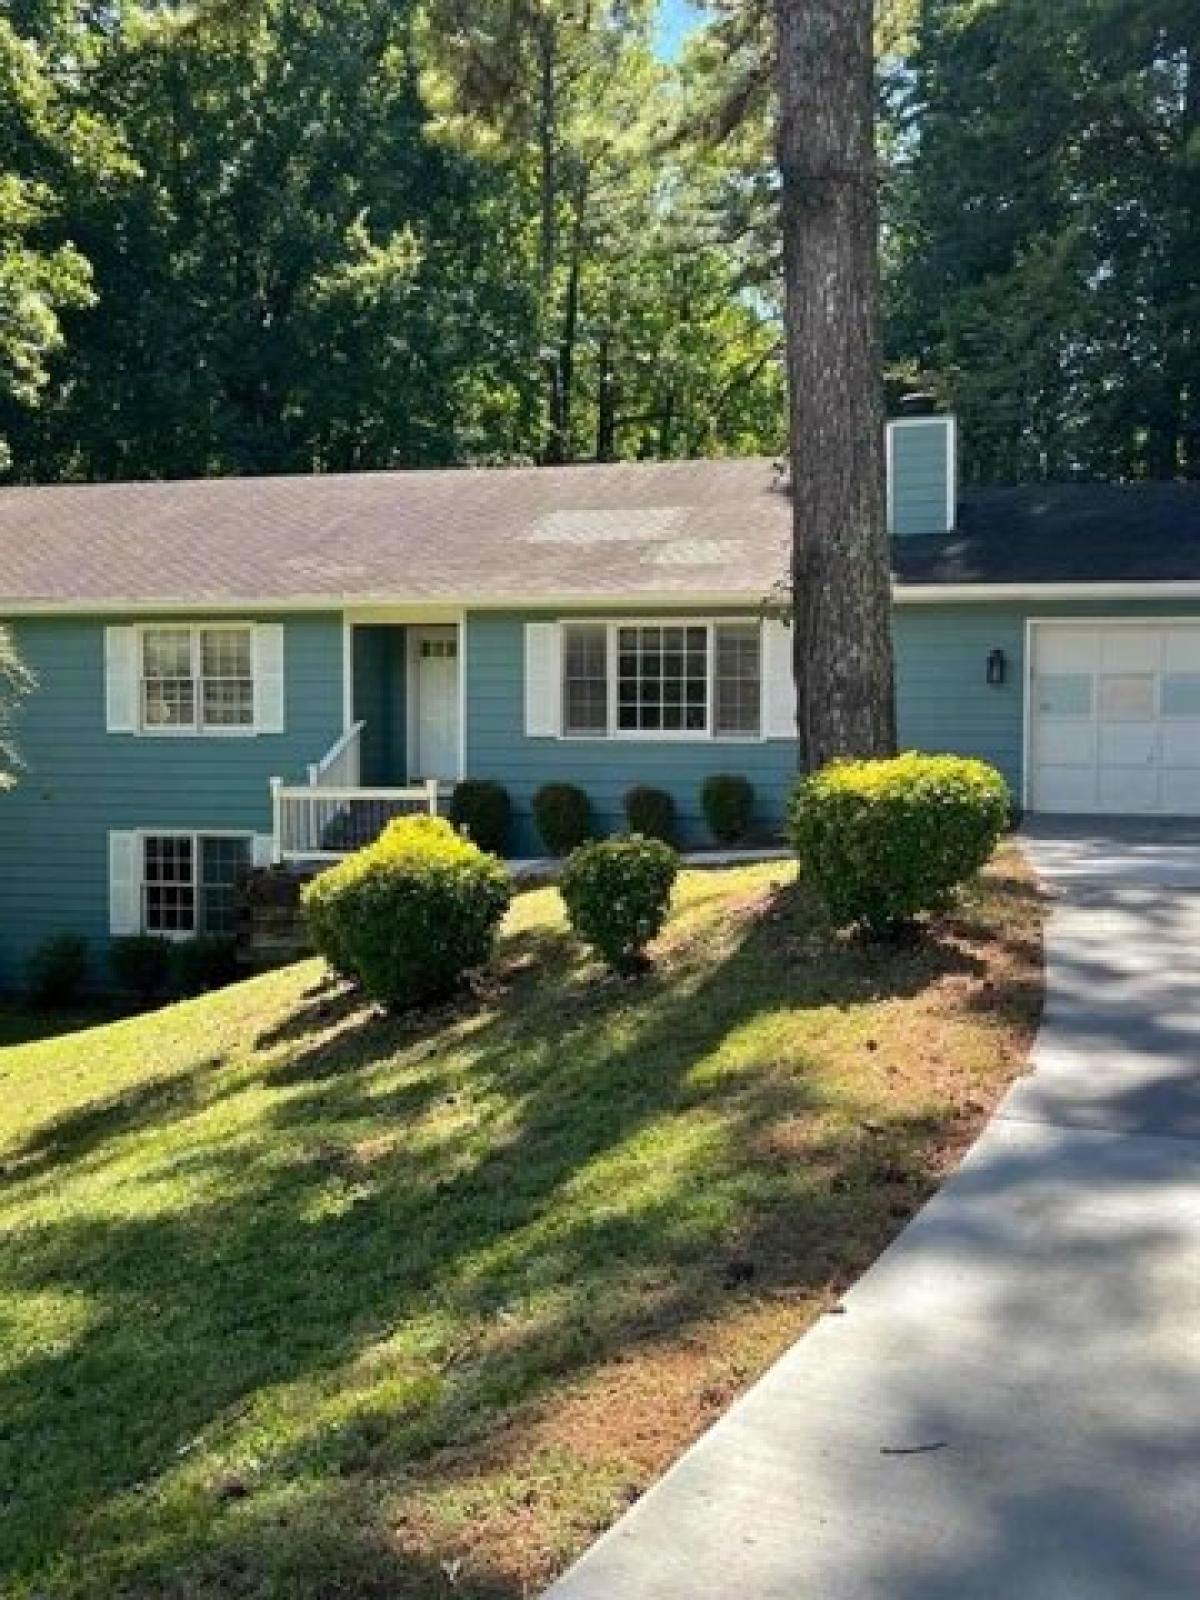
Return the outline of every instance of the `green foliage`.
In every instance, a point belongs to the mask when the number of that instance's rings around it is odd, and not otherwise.
[[[992,6],[973,0],[938,0],[923,7],[914,40],[888,84],[893,126],[904,156],[889,188],[886,257],[889,357],[911,380],[932,381],[962,419],[965,469],[974,480],[1000,482],[1071,476],[1153,478],[1200,475],[1200,439],[1195,420],[1194,266],[1200,241],[1200,99],[1194,0],[1012,0]]]
[[[701,806],[710,832],[719,844],[728,846],[736,844],[745,838],[750,826],[754,803],[754,791],[750,781],[743,776],[732,774],[714,774],[705,780],[701,792]]]
[[[29,958],[26,968],[26,987],[31,1002],[38,1008],[52,1010],[68,1007],[80,997],[88,974],[89,956],[87,941],[79,935],[65,934],[49,938],[41,943]]]
[[[632,837],[593,842],[574,850],[564,867],[560,888],[573,931],[613,969],[623,973],[635,971],[643,964],[645,947],[659,934],[665,922],[679,866],[678,855],[661,840]]]
[[[624,798],[624,810],[631,833],[669,843],[674,840],[676,825],[676,812],[673,798],[668,791],[648,786],[636,786],[628,791]]]
[[[811,878],[837,926],[859,926],[874,936],[885,936],[923,913],[945,907],[956,889],[985,866],[1007,825],[1010,794],[1000,774],[981,761],[952,756],[932,756],[910,753],[892,759],[836,762],[798,784],[789,809],[789,832],[804,872]]]
[[[492,781],[467,779],[456,784],[451,801],[450,817],[454,824],[482,849],[490,853],[502,856],[507,853],[511,816],[511,802],[507,789],[502,785]]]
[[[391,823],[377,842],[319,876],[304,891],[303,901],[316,947],[336,971],[359,984],[371,999],[390,1010],[401,1010],[446,997],[460,986],[466,974],[486,961],[512,892],[504,866],[456,831],[446,819],[416,816]]]
[[[109,947],[109,966],[118,988],[139,1004],[148,1005],[161,997],[167,988],[172,962],[172,948],[169,941],[154,935],[140,934],[114,938]]]
[[[175,943],[171,948],[169,980],[171,991],[180,996],[193,996],[212,991],[236,981],[239,976],[236,941],[232,938],[214,935],[202,935]]]
[[[533,796],[532,809],[538,831],[546,848],[554,855],[566,855],[592,836],[590,803],[586,794],[580,787],[567,783],[553,783],[542,786]]]

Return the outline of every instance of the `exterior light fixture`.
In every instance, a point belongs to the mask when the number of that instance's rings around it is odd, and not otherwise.
[[[1003,649],[998,648],[991,651],[987,658],[986,680],[989,686],[1003,686],[1007,679],[1007,672],[1008,664],[1006,655]]]

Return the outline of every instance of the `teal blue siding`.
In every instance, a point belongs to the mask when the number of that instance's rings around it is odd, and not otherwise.
[[[700,845],[709,843],[702,819],[698,792],[706,776],[719,772],[743,773],[756,788],[756,827],[763,833],[777,834],[782,822],[787,794],[795,772],[795,745],[789,741],[651,741],[530,739],[524,734],[524,623],[535,616],[474,614],[468,618],[467,641],[468,680],[466,750],[468,775],[500,781],[510,790],[516,818],[514,848],[522,855],[542,850],[531,820],[530,802],[538,787],[552,781],[572,781],[587,790],[598,828],[610,832],[623,826],[622,798],[637,783],[669,789],[676,803],[683,842]]]
[[[37,619],[11,625],[19,654],[38,682],[17,715],[16,742],[23,765],[16,788],[0,797],[0,987],[20,982],[26,955],[45,937],[71,929],[90,940],[98,976],[108,935],[108,830],[163,828],[271,831],[269,781],[273,774],[301,782],[308,764],[321,758],[342,730],[342,634],[339,614],[283,617],[285,628],[285,733],[255,737],[136,736],[105,731],[104,623],[137,619]]]
[[[898,734],[902,748],[980,756],[998,767],[1016,794],[1020,792],[1023,752],[1024,610],[982,606],[947,607],[932,605],[899,608],[895,616]],[[997,687],[986,682],[987,656],[996,648],[1004,650],[1008,665],[1005,685]]]
[[[952,425],[945,419],[932,419],[927,423],[899,425],[892,429],[892,530],[897,537],[942,532],[947,529],[949,453],[947,447],[947,428]]]
[[[372,786],[404,785],[407,776],[406,684],[407,676],[407,630],[401,626],[356,626],[352,633],[354,657],[354,718],[365,722],[362,738],[362,782]]]

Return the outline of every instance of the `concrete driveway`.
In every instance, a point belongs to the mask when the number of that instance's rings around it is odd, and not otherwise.
[[[1200,1593],[1200,829],[1109,827],[1036,829],[1026,842],[1057,900],[1048,931],[1048,1006],[1031,1076],[1017,1084],[961,1170],[846,1298],[843,1312],[817,1324],[550,1593],[555,1600],[1196,1600]]]

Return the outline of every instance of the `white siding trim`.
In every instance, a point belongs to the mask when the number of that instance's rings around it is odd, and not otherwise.
[[[562,648],[560,623],[525,623],[524,635],[525,735],[531,738],[558,738],[561,732],[562,690]]]
[[[109,733],[133,733],[139,729],[140,663],[139,659],[140,637],[137,628],[130,626],[110,626],[105,628],[105,682],[106,728]]]

